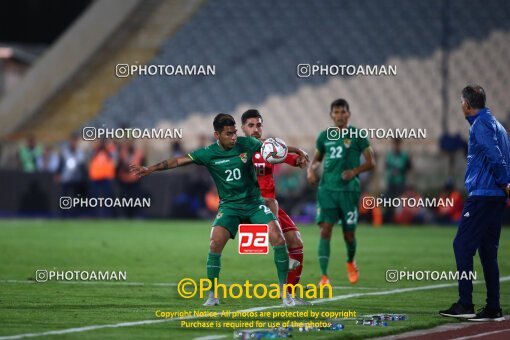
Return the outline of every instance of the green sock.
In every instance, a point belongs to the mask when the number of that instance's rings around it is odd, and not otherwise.
[[[328,239],[320,238],[319,242],[318,253],[320,267],[322,274],[323,275],[327,275],[327,270],[329,261],[330,253],[330,239]]]
[[[287,280],[287,276],[289,267],[289,259],[288,250],[286,245],[282,245],[273,247],[274,251],[274,259],[277,271],[278,276],[279,284],[285,284]]]
[[[221,267],[221,253],[214,253],[210,252],[208,255],[207,262],[207,277],[212,283],[212,289],[214,289],[214,278],[218,279]]]
[[[356,240],[354,240],[350,243],[346,242],[347,254],[347,262],[351,262],[355,259],[354,258],[356,251]]]

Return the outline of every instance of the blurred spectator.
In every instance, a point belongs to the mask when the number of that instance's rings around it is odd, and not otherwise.
[[[439,139],[439,146],[441,151],[446,155],[448,159],[448,163],[447,174],[450,176],[455,176],[455,166],[456,160],[455,156],[458,151],[463,152],[467,157],[468,145],[466,140],[458,133],[454,135],[444,132]]]
[[[216,186],[213,183],[210,187],[209,191],[206,193],[205,198],[205,203],[210,216],[214,216],[217,213],[220,201]]]
[[[276,192],[279,205],[285,210],[292,211],[295,205],[299,200],[303,192],[305,184],[305,174],[301,169],[295,168],[284,164],[283,166],[276,165],[273,171],[275,180]]]
[[[45,172],[56,173],[58,170],[60,161],[58,152],[51,147],[44,147],[43,151],[41,156],[37,158],[36,162],[38,172]]]
[[[56,178],[57,182],[61,184],[61,196],[85,196],[87,193],[86,170],[87,172],[86,163],[86,158],[84,150],[78,146],[78,135],[73,134],[69,139],[67,143],[62,146],[58,171]]]
[[[411,206],[401,204],[400,206],[395,209],[394,220],[396,224],[410,225],[411,224],[421,224],[424,222],[426,214],[427,213],[425,208],[417,205],[418,206],[409,207]],[[421,199],[421,195],[412,187],[410,187],[399,196],[402,198],[413,198],[417,201]]]
[[[440,193],[439,197],[445,200],[449,199],[453,200],[453,206],[451,207],[446,205],[438,207],[437,212],[436,222],[440,224],[455,224],[460,221],[462,213],[464,201],[462,193],[456,189],[454,183],[452,179],[449,179],[445,184],[443,192]]]
[[[402,151],[401,147],[402,141],[401,139],[393,139],[393,150],[386,155],[385,165],[386,163],[386,178],[387,190],[386,197],[397,197],[405,190],[407,183],[407,175],[412,167],[411,159],[409,155],[406,151]]]
[[[439,140],[439,145],[441,150],[451,155],[460,150],[466,154],[467,154],[468,144],[466,140],[462,137],[460,133],[455,134],[455,135],[444,132],[441,136]]]
[[[23,172],[35,172],[37,169],[37,160],[42,154],[42,147],[38,146],[35,140],[34,136],[29,136],[26,144],[21,146],[18,153],[18,157],[21,168]]]
[[[210,190],[211,186],[215,186],[212,182],[210,177],[205,167],[200,167],[193,169],[193,170],[189,175],[188,181],[189,185],[187,190],[190,194],[190,197],[193,203],[194,208],[193,213],[195,217],[206,218],[210,217],[208,209],[206,200],[207,194]]]
[[[137,148],[132,140],[128,140],[120,145],[119,154],[119,159],[117,169],[117,179],[120,189],[120,193],[121,197],[131,198],[135,199],[141,197],[140,180],[137,176],[130,172],[129,167],[130,164],[139,165],[145,165],[145,157],[143,152],[141,149]],[[130,218],[139,217],[140,213],[140,208],[134,207],[126,207],[121,212],[122,216]]]
[[[198,148],[205,147],[211,144],[212,142],[211,138],[208,136],[204,134],[200,134],[198,138],[199,138],[198,147]]]
[[[393,150],[386,155],[385,164],[385,171],[386,191],[385,196],[389,198],[395,198],[402,194],[406,187],[407,183],[407,175],[412,166],[409,154],[401,149],[402,139],[397,138],[393,140]],[[392,221],[395,210],[394,208],[387,208],[384,212],[384,221]]]
[[[176,141],[172,142],[170,146],[171,150],[171,157],[180,157],[185,155],[185,153],[182,147],[182,144],[180,140],[174,140]]]
[[[116,158],[116,154],[115,145],[112,143],[107,143],[103,138],[93,151],[89,166],[90,191],[92,197],[113,198],[114,194],[113,189],[113,182],[115,178]],[[111,217],[116,213],[112,210],[113,208],[100,207],[96,209],[96,216],[101,217]]]

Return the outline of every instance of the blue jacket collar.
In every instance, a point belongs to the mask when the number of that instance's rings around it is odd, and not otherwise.
[[[474,125],[473,124],[479,116],[486,114],[488,114],[490,115],[491,113],[489,108],[486,107],[482,109],[475,115],[471,116],[467,116],[465,117],[468,121],[470,125]]]

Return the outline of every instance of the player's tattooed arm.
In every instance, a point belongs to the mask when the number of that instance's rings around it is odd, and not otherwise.
[[[375,166],[376,163],[374,154],[373,149],[369,146],[363,151],[363,155],[365,159],[365,162],[358,167],[354,168],[355,169],[345,170],[342,174],[342,178],[345,180],[349,180],[353,178],[359,174],[363,172],[372,170]]]
[[[178,157],[162,161],[154,165],[148,167],[137,165],[130,164],[130,171],[139,177],[143,177],[149,175],[153,172],[158,171],[162,171],[178,167],[187,165],[192,163],[192,161],[189,157],[183,156],[182,157]]]
[[[311,163],[307,171],[307,179],[310,184],[313,185],[317,184],[319,179],[318,172],[318,170],[323,159],[323,154],[318,150],[316,150],[316,151],[313,158]]]
[[[153,171],[158,171],[165,170],[169,169],[169,162],[168,160],[164,160],[164,161],[158,163],[152,166],[152,168],[155,170]]]

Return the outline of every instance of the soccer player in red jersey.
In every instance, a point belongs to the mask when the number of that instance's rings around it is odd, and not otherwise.
[[[303,266],[303,243],[298,229],[292,220],[278,204],[275,195],[275,187],[273,175],[274,164],[269,163],[264,160],[260,152],[255,152],[252,157],[252,161],[256,169],[257,178],[261,193],[265,203],[279,220],[283,234],[287,244],[290,259],[289,266],[290,266],[287,279],[287,284],[295,284],[299,283]],[[250,136],[258,139],[262,138],[263,119],[258,110],[250,109],[243,113],[242,118],[242,129],[246,136]],[[306,157],[297,154],[289,153],[283,163],[296,167],[304,168],[308,165]],[[297,298],[294,298],[296,305],[309,305],[310,303]]]

